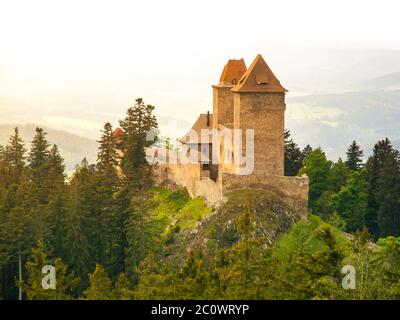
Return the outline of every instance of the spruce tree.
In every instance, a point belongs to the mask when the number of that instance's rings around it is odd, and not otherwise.
[[[381,174],[384,167],[386,160],[390,158],[394,151],[393,147],[391,143],[387,137],[385,140],[378,141],[374,146],[373,153],[369,158],[366,164],[367,179],[369,188],[368,193],[368,208],[367,213],[365,218],[367,227],[372,236],[375,238],[379,237],[378,219],[377,217],[379,209],[381,204],[379,195],[382,187],[382,183]]]
[[[97,262],[105,267],[110,272],[111,276],[115,276],[121,271],[116,262],[117,258],[116,252],[117,246],[118,232],[117,205],[115,195],[119,186],[119,181],[117,173],[118,158],[116,145],[111,124],[106,122],[99,142],[99,149],[97,163],[97,167],[95,189],[95,195],[98,209],[96,219]]]
[[[4,194],[7,187],[7,173],[5,159],[5,149],[1,144],[0,146],[0,199],[1,199],[3,194]],[[1,203],[0,201],[0,205],[1,207]]]
[[[49,172],[48,175],[53,183],[54,184],[60,185],[64,185],[65,179],[66,178],[65,171],[65,167],[64,160],[60,154],[60,152],[57,145],[55,143],[51,148],[49,152],[48,159]]]
[[[112,294],[113,295],[115,299],[122,300],[133,300],[134,298],[134,291],[133,291],[131,282],[130,282],[128,277],[123,273],[121,273],[117,278],[115,282],[114,288]]]
[[[94,273],[89,274],[89,285],[88,289],[84,293],[84,298],[91,300],[108,300],[113,299],[112,287],[112,283],[107,274],[107,273],[101,265],[96,265]]]
[[[302,166],[303,159],[303,155],[300,149],[296,143],[290,138],[291,134],[289,130],[285,130],[284,136],[285,140],[285,149],[284,168],[285,176],[296,176],[299,170]]]
[[[135,102],[134,106],[128,109],[126,115],[125,119],[120,121],[120,125],[121,127],[127,135],[133,135],[139,137],[144,138],[145,142],[145,146],[149,146],[157,139],[157,135],[153,135],[151,140],[146,141],[146,135],[153,133],[155,134],[158,127],[157,119],[153,113],[155,107],[148,104],[146,105],[142,98],[137,98]]]
[[[130,187],[137,190],[146,189],[151,186],[152,178],[151,166],[147,163],[145,155],[145,147],[149,146],[157,140],[157,132],[158,126],[156,118],[153,114],[154,106],[145,104],[141,98],[135,100],[135,105],[127,110],[126,117],[120,121],[120,125],[125,132],[124,141],[122,162],[121,163],[124,174]]]
[[[117,259],[122,267],[121,272],[125,272],[127,256],[127,251],[133,251],[127,248],[128,242],[125,229],[128,219],[130,222],[130,230],[138,230],[138,228],[133,226],[137,212],[143,212],[132,207],[137,200],[153,185],[153,179],[152,166],[147,162],[145,154],[145,147],[149,146],[157,140],[157,130],[158,126],[156,118],[153,114],[154,106],[146,105],[142,99],[136,99],[135,105],[127,110],[126,117],[119,122],[124,132],[123,153],[121,164],[123,176],[119,190],[116,196],[118,204],[117,209],[118,235],[117,245],[118,257]],[[141,257],[140,253],[136,258],[128,254],[128,260],[140,261]],[[138,226],[140,225],[140,218],[137,222]]]
[[[94,186],[95,168],[84,159],[79,167],[77,167],[70,182],[68,198],[68,205],[64,222],[66,231],[64,243],[65,252],[68,263],[77,273],[82,280],[81,285],[83,286],[86,284],[88,271],[96,264],[95,245],[97,241],[95,237],[96,231],[96,210],[97,203],[93,194]]]
[[[313,149],[308,143],[306,146],[306,147],[303,148],[302,153],[302,157],[303,161],[302,165],[306,164],[305,163],[305,159],[312,153]]]
[[[31,146],[28,158],[30,172],[31,170],[32,178],[36,181],[41,182],[45,178],[46,174],[47,165],[49,160],[49,147],[50,145],[46,139],[47,134],[42,128],[36,127],[36,134],[31,142]]]
[[[345,162],[348,168],[353,171],[359,170],[362,166],[362,162],[363,152],[360,147],[356,142],[357,141],[353,141],[349,146],[346,153],[347,157],[346,162]]]
[[[65,169],[64,161],[59,152],[57,145],[53,145],[51,149],[50,148],[48,163],[49,169],[46,180],[49,192],[48,201],[45,211],[48,217],[51,230],[50,242],[56,256],[65,256],[64,247],[63,242],[64,244],[66,230],[65,227],[65,218],[67,207],[67,188],[65,182],[66,175],[64,171]]]
[[[47,133],[43,131],[43,129],[36,127],[36,133],[31,142],[31,146],[28,158],[28,167],[31,179],[32,179],[32,195],[33,205],[46,205],[48,201],[49,192],[54,189],[52,185],[53,181],[49,181],[48,177],[49,167],[49,144],[46,138]],[[43,210],[43,208],[40,208],[39,211]]]
[[[37,246],[32,249],[32,254],[29,260],[26,262],[27,280],[23,282],[23,288],[26,295],[29,300],[68,300],[73,298],[72,294],[79,282],[79,278],[75,277],[74,273],[68,273],[68,267],[60,258],[50,259],[48,255],[45,251],[45,246],[43,241],[38,241]],[[55,267],[56,273],[56,289],[44,289],[42,286],[42,280],[44,276],[41,269],[46,265],[51,265]]]
[[[400,236],[400,164],[397,152],[395,150],[383,163],[383,167],[380,173],[378,180],[379,191],[377,197],[379,204],[379,208],[377,214],[377,219],[380,237],[393,236],[397,237]]]
[[[118,163],[118,159],[117,150],[114,137],[113,136],[113,131],[111,123],[105,123],[100,140],[98,141],[99,145],[99,150],[97,160],[97,165],[99,172],[103,173],[106,175],[112,175],[114,178],[116,173],[115,170]]]
[[[9,168],[12,175],[12,181],[18,181],[25,167],[26,151],[22,138],[20,137],[18,128],[16,127],[14,130],[14,135],[11,136],[7,145],[6,146],[4,154],[5,161]]]

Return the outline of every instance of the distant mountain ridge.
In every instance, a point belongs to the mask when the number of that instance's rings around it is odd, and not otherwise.
[[[400,127],[398,123],[400,116],[400,72],[389,74],[362,82],[357,89],[351,87],[348,92],[327,94],[317,94],[287,97],[287,120],[286,127],[291,130],[294,139],[303,145],[309,143],[313,146],[321,146],[327,153],[328,158],[335,161],[339,157],[344,157],[348,144],[355,140],[360,143],[364,150],[364,154],[368,156],[372,151],[373,145],[379,140],[388,137],[395,147],[399,147],[400,135]]]
[[[44,129],[48,133],[47,138],[51,144],[57,144],[60,150],[60,152],[65,161],[66,167],[66,171],[69,172],[73,170],[75,166],[81,162],[84,157],[91,163],[95,161],[97,156],[97,143],[95,140],[91,139],[67,132],[67,131],[55,129],[49,127],[38,125],[31,123],[24,124],[0,124],[0,145],[6,145],[10,137],[13,133],[15,127],[17,127],[20,131],[21,136],[24,141],[26,148],[30,149],[30,142],[35,133],[35,128],[38,126]]]
[[[395,72],[393,73],[387,74],[383,76],[371,79],[369,79],[361,83],[361,89],[368,90],[400,90],[400,72]]]

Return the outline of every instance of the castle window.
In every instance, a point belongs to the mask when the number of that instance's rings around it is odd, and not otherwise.
[[[259,85],[267,85],[268,83],[268,75],[264,73],[258,73],[260,74],[256,74],[255,81],[256,79],[256,84]]]

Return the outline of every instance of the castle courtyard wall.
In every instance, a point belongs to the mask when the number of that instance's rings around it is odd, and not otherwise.
[[[226,196],[230,191],[240,189],[261,189],[269,191],[273,193],[279,197],[290,206],[300,212],[305,218],[307,215],[309,182],[309,178],[305,175],[300,177],[294,176],[282,176],[264,173],[265,174],[241,175],[243,176],[227,173],[221,173],[221,177],[222,187],[224,191],[224,196]]]
[[[307,176],[296,177],[280,176],[266,173],[262,174],[242,175],[241,176],[220,171],[216,182],[207,177],[202,172],[200,165],[194,164],[170,164],[168,165],[158,165],[156,168],[156,182],[170,181],[176,184],[187,188],[188,192],[191,197],[203,197],[208,205],[218,207],[225,202],[230,191],[240,189],[261,189],[269,191],[276,195],[289,205],[300,213],[303,217],[307,217],[308,195],[309,180]]]

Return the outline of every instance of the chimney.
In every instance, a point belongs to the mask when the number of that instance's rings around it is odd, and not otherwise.
[[[210,125],[210,113],[211,112],[207,111],[207,127],[211,126]]]

